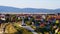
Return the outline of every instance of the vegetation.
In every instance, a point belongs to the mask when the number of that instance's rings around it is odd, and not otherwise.
[[[30,31],[25,29],[21,27],[20,27],[18,23],[5,23],[3,24],[2,22],[1,26],[5,25],[4,26],[4,30],[5,29],[4,33],[7,34],[29,34],[27,33],[32,34],[32,32],[30,32]]]

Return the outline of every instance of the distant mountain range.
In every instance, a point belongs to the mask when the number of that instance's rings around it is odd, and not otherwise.
[[[18,8],[5,6],[0,6],[0,13],[11,13],[9,14],[14,13],[19,13],[17,14],[26,13],[31,13],[29,14],[34,13],[32,14],[41,13],[60,13],[60,9],[54,9],[56,10],[50,9],[42,9],[30,8],[25,8],[21,9],[23,8]]]

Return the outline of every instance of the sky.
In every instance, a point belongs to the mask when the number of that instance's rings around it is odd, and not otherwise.
[[[42,8],[51,9],[55,9],[60,8],[60,0],[0,0],[0,6],[8,6],[20,8]]]

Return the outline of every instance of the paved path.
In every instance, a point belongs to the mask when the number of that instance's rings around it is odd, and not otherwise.
[[[28,30],[29,30],[34,34],[38,34],[38,33],[34,31],[34,29],[29,26],[20,26],[22,27]]]
[[[38,34],[38,33],[34,31],[34,29],[29,26],[23,26],[19,25],[19,26],[31,31],[33,34]],[[23,16],[22,19],[22,25],[25,25]]]

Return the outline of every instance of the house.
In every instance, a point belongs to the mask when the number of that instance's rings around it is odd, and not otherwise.
[[[5,17],[6,16],[2,14],[1,16],[0,14],[0,19],[2,20],[6,20]]]

